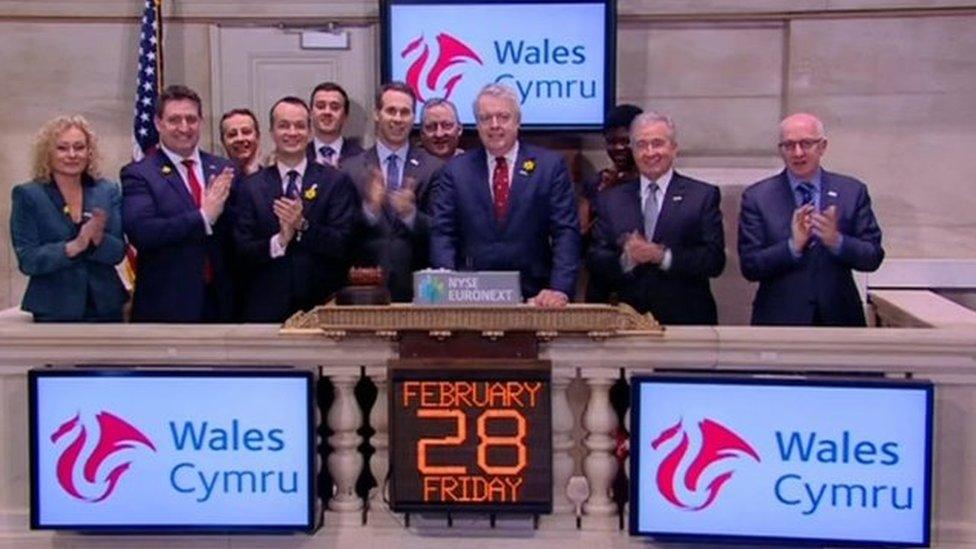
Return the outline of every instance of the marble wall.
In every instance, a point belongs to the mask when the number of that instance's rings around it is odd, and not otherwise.
[[[861,177],[869,184],[890,257],[976,258],[976,237],[964,161],[976,141],[976,45],[976,2],[903,0],[748,0],[743,2],[656,0],[619,0],[618,65],[618,98],[669,112],[678,120],[682,170],[706,175],[727,189],[725,211],[731,228],[744,183],[780,167],[774,148],[776,123],[785,113],[806,109],[823,116],[830,142],[825,163],[829,168]],[[91,119],[101,135],[107,173],[113,176],[130,155],[130,120],[138,16],[142,3],[136,0],[104,0],[83,3],[40,0],[29,2],[0,0],[0,81],[5,82],[0,107],[0,261],[0,305],[18,303],[25,282],[12,257],[7,226],[10,186],[27,178],[29,144],[34,131],[45,120],[60,112],[81,112]],[[213,24],[258,25],[335,22],[375,29],[376,3],[359,1],[286,0],[279,2],[211,0],[196,2],[167,2],[166,81],[187,83],[210,97],[210,29]],[[737,309],[748,306],[739,293],[744,284],[733,260],[717,287]],[[604,164],[599,138],[586,138],[583,152],[593,168]],[[730,323],[743,319],[741,311],[722,315]]]

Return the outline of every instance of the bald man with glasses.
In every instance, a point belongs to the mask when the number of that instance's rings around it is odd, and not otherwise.
[[[785,164],[784,172],[749,186],[743,194],[740,214],[738,247],[742,273],[748,280],[760,282],[753,304],[752,325],[833,326],[866,326],[863,307],[851,270],[874,271],[879,267],[884,256],[880,228],[871,207],[871,201],[865,184],[854,178],[824,170],[820,163],[828,145],[823,123],[811,114],[801,113],[789,116],[781,122],[778,147]]]

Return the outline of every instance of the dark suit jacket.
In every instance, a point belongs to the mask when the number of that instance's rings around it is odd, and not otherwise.
[[[386,205],[375,223],[368,220],[363,213],[361,206],[356,208],[356,223],[351,253],[355,265],[382,267],[387,276],[387,284],[393,301],[411,302],[413,293],[412,272],[429,267],[429,250],[431,201],[434,177],[442,162],[418,147],[411,146],[408,150],[403,176],[404,184],[409,179],[414,180],[417,210],[412,228],[408,226]],[[346,162],[342,169],[351,176],[362,202],[375,169],[381,169],[376,149],[372,147],[364,153]]]
[[[83,210],[90,213],[95,207],[104,210],[108,215],[102,242],[72,259],[66,255],[65,244],[77,236],[78,229],[70,218],[63,213],[64,201],[53,182],[33,181],[13,187],[10,224],[11,236],[20,271],[30,277],[22,302],[22,309],[33,313],[36,320],[58,321],[99,320],[121,321],[126,292],[114,267],[125,257],[121,221],[121,196],[118,184],[104,180],[89,181],[83,186]]]
[[[501,226],[495,218],[488,174],[486,151],[482,148],[469,151],[451,160],[445,165],[437,182],[433,205],[433,223],[431,237],[431,263],[434,268],[495,271],[515,270],[520,272],[523,297],[529,299],[545,288],[557,289],[572,298],[580,266],[580,230],[576,202],[565,162],[559,154],[520,142],[511,184],[507,222]]]
[[[635,179],[621,183],[600,193],[597,200],[597,219],[594,231],[594,243],[589,255],[591,270],[609,275],[611,287],[617,290],[619,298],[641,312],[651,312],[662,324],[717,324],[716,305],[710,289],[709,278],[719,276],[725,265],[724,237],[720,207],[720,192],[718,187],[675,173],[665,193],[652,240],[670,249],[673,258],[667,272],[651,264],[638,265],[626,275],[621,268],[622,243],[633,231],[643,233],[644,222],[640,197],[640,179]]]
[[[232,244],[230,230],[233,215],[234,189],[210,235],[206,233],[205,222],[176,168],[162,151],[155,151],[139,162],[127,164],[121,171],[123,194],[123,225],[125,232],[137,251],[136,287],[133,299],[132,320],[138,322],[201,322],[206,320],[231,321],[234,317],[234,277],[232,271]],[[200,156],[206,184],[225,167],[234,167],[230,160],[200,151]],[[212,290],[215,294],[215,319],[205,319],[205,265],[208,261],[213,275]]]
[[[752,185],[744,191],[740,215],[738,247],[743,275],[749,280],[760,282],[753,306],[752,323],[764,325],[810,325],[816,322],[824,325],[865,326],[863,308],[850,270],[875,271],[885,255],[881,243],[881,232],[872,210],[866,186],[858,180],[823,170],[820,208],[837,207],[839,229],[843,236],[841,248],[836,256],[820,242],[813,243],[804,250],[800,259],[795,259],[789,248],[792,214],[797,206],[785,172]]]
[[[363,153],[364,149],[359,145],[357,141],[351,138],[344,138],[342,147],[339,153],[339,167],[342,168],[346,161]],[[311,141],[306,148],[306,157],[309,163],[316,163],[317,156],[314,147],[314,141]]]
[[[273,202],[282,196],[282,182],[276,165],[266,167],[242,181],[234,232],[235,240],[243,264],[250,274],[250,284],[245,294],[243,312],[244,320],[250,322],[281,322],[299,310],[307,310],[321,304],[345,282],[345,255],[355,207],[355,191],[348,177],[330,166],[324,166],[308,162],[302,182],[303,214],[309,225],[298,240],[297,236],[288,244],[284,257],[270,258],[270,238],[281,229],[273,209]]]

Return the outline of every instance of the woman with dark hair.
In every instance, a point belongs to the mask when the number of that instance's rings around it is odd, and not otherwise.
[[[591,241],[590,232],[596,221],[595,207],[597,195],[602,191],[615,185],[619,182],[628,180],[637,174],[636,166],[630,145],[629,130],[632,121],[643,112],[641,108],[628,104],[622,104],[614,107],[607,113],[604,130],[604,136],[607,155],[612,162],[612,166],[601,170],[582,182],[579,200],[579,211],[583,241],[583,256],[586,257]],[[611,298],[607,281],[602,278],[598,272],[589,269],[586,284],[585,301],[589,303],[605,303]]]
[[[97,142],[88,122],[82,116],[59,116],[46,123],[39,131],[33,151],[33,180],[14,187],[12,194],[11,236],[20,271],[30,277],[20,308],[33,314],[35,321],[121,321],[126,293],[114,267],[125,256],[121,225],[121,193],[118,185],[99,177]]]

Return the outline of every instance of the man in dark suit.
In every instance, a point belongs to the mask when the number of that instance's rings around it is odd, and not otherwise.
[[[332,82],[322,82],[314,88],[310,97],[310,104],[314,138],[307,145],[306,154],[308,161],[340,168],[345,161],[362,153],[362,148],[356,141],[343,137],[343,129],[349,115],[350,105],[347,93],[339,84]]]
[[[641,312],[651,312],[662,324],[717,324],[717,314],[709,280],[722,272],[725,262],[724,242],[719,189],[715,186],[682,175],[674,170],[674,162],[678,149],[675,126],[670,117],[650,111],[637,116],[631,126],[630,141],[639,176],[608,188],[598,195],[594,243],[589,255],[591,269],[609,275],[610,287],[618,292],[619,298]]]
[[[264,168],[242,182],[234,234],[241,260],[250,273],[250,284],[245,294],[243,311],[245,322],[282,322],[294,313],[325,303],[328,297],[345,282],[344,258],[355,206],[355,192],[348,177],[334,168],[307,161],[305,153],[310,131],[309,109],[302,99],[286,96],[276,102],[270,113],[271,134],[275,145],[276,164]]]
[[[580,231],[576,202],[565,162],[561,156],[553,152],[519,142],[520,111],[518,98],[512,89],[500,84],[489,84],[480,91],[475,102],[477,129],[483,147],[468,151],[447,163],[436,183],[431,242],[431,262],[433,267],[462,270],[520,271],[522,295],[538,306],[564,306],[573,295],[580,266]]]
[[[229,160],[202,152],[198,148],[202,119],[201,100],[195,92],[183,86],[169,86],[159,97],[155,121],[160,138],[160,148],[142,160],[125,166],[121,172],[123,195],[123,228],[138,252],[135,293],[133,299],[132,320],[139,322],[224,322],[234,319],[234,282],[231,270],[232,245],[230,232],[231,194],[234,170]]]
[[[401,82],[392,82],[382,86],[377,94],[375,107],[376,145],[364,153],[346,162],[343,168],[352,178],[358,190],[362,205],[358,211],[352,254],[355,265],[382,267],[386,278],[392,300],[406,302],[412,300],[412,272],[429,266],[430,204],[434,174],[442,166],[441,161],[409,143],[409,135],[413,124],[416,101],[412,88]]]
[[[780,125],[779,151],[787,167],[780,174],[751,185],[743,193],[740,217],[738,247],[743,275],[749,280],[760,282],[753,305],[752,324],[760,325],[865,326],[863,307],[851,270],[875,271],[885,255],[881,243],[881,231],[875,218],[866,186],[856,179],[823,170],[820,162],[827,145],[823,124],[813,115],[801,113],[787,117]]]

